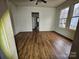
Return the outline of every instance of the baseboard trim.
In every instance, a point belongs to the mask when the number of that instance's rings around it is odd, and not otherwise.
[[[66,37],[63,35],[55,31],[51,31],[59,35],[68,40],[72,42],[73,40],[67,37]]]
[[[14,37],[21,33],[29,32],[33,32],[31,31],[24,31],[22,32],[18,32],[18,33],[14,35]]]
[[[53,32],[57,34],[70,41],[74,41],[73,40],[67,37],[66,37],[63,35],[55,31],[38,31],[41,32]],[[16,34],[15,37],[19,34],[24,32],[20,32]],[[33,32],[31,31],[30,31],[28,32]]]

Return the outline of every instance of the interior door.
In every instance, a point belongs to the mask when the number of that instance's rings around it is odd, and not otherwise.
[[[0,47],[8,59],[18,59],[16,48],[14,37],[12,28],[10,16],[8,8],[4,13],[0,19]]]

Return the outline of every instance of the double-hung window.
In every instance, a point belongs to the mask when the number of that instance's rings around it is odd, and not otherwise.
[[[64,28],[66,27],[66,22],[68,15],[69,7],[66,8],[61,10],[60,12],[60,16],[59,27]]]
[[[79,3],[78,3],[74,5],[74,9],[72,18],[71,19],[70,25],[70,29],[75,30],[76,30],[77,24],[78,24],[79,16]]]

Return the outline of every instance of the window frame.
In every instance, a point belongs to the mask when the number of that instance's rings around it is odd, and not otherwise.
[[[59,26],[59,29],[60,28],[64,29],[63,28],[68,30],[72,30],[75,31],[77,29],[70,29],[70,25],[71,25],[72,18],[75,18],[79,16],[73,16],[74,10],[76,4],[79,4],[79,2],[74,4],[70,6],[69,6],[66,7],[60,10],[60,14],[59,15],[61,15],[61,11],[64,9],[68,8],[69,7],[68,14],[67,13],[67,18],[60,18],[60,16],[59,17],[59,25],[62,23],[60,23],[61,19],[66,19],[66,22],[65,27]],[[79,17],[78,19],[79,22]],[[76,27],[77,27],[77,26],[76,25]]]
[[[60,23],[62,20],[63,19],[67,19],[64,21],[67,21],[70,8],[69,6],[60,10],[60,12],[59,16],[60,14],[59,18],[59,27],[62,28],[66,28],[66,23],[68,22],[63,23]],[[60,17],[62,13],[61,12],[66,9],[67,9],[68,7],[67,16],[62,18]],[[65,26],[64,26],[61,24],[65,24]],[[63,26],[60,26],[61,25]]]
[[[70,28],[71,24],[72,18],[78,18],[78,20],[79,22],[79,16],[74,16],[75,9],[75,5],[78,4],[79,4],[79,3],[74,4],[72,7],[74,7],[73,10],[72,14],[73,12],[71,19],[69,27],[70,30],[75,30],[77,29],[72,29]],[[78,21],[77,23],[78,25]],[[76,27],[77,27],[77,26],[76,25]]]

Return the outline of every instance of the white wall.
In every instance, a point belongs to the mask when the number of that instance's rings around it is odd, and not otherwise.
[[[17,34],[19,32],[28,31],[32,31],[32,18],[31,13],[34,12],[39,12],[40,21],[39,22],[39,30],[42,31],[53,31],[54,29],[55,13],[55,8],[39,7],[34,7],[20,6],[15,7],[13,6],[14,7],[11,6],[13,17],[14,21],[13,19],[14,29],[14,33]]]

